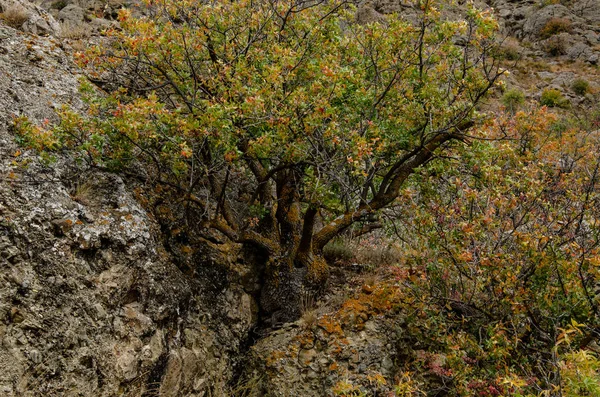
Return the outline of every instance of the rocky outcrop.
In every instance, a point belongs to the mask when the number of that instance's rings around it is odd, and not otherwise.
[[[158,225],[137,201],[128,183],[114,175],[83,168],[60,156],[50,165],[41,163],[36,154],[26,151],[16,143],[13,122],[15,116],[26,115],[35,123],[46,123],[55,120],[55,109],[64,104],[84,109],[77,96],[78,76],[57,40],[25,34],[5,26],[0,26],[0,282],[0,396],[53,396],[76,395],[92,396],[141,395],[179,396],[222,395],[234,372],[234,365],[255,318],[253,300],[241,287],[224,283],[215,288],[215,280],[188,277],[176,264],[164,246]],[[199,273],[208,272],[209,254],[194,255],[190,263]]]
[[[567,3],[553,2],[537,2],[498,0],[492,0],[487,3],[493,7],[507,34],[518,38],[541,52],[540,55],[552,57],[563,57],[573,60],[580,60],[594,65],[598,62],[600,39],[600,5],[597,1],[589,0],[581,0]]]
[[[0,12],[4,14],[9,23],[22,30],[28,32],[38,35],[48,35],[59,36],[61,32],[60,24],[44,9],[26,0],[0,0]]]

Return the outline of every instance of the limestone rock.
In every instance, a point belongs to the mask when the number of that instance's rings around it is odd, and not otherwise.
[[[60,25],[58,23],[46,10],[26,0],[0,0],[0,9],[3,13],[11,9],[15,10],[16,9],[25,14],[27,17],[23,24],[20,27],[21,30],[39,35],[48,35],[59,36],[61,31]]]
[[[226,286],[207,295],[211,279],[193,280],[181,271],[163,245],[159,227],[136,200],[126,181],[114,175],[83,168],[59,156],[51,166],[41,163],[35,153],[26,150],[15,142],[14,117],[24,115],[39,124],[56,121],[55,109],[66,103],[83,111],[84,105],[78,97],[79,75],[57,40],[28,34],[0,25],[0,127],[0,282],[0,315],[5,321],[0,324],[0,395],[10,397],[21,395],[63,396],[65,390],[76,390],[82,396],[138,395],[164,390],[163,395],[207,395],[226,388],[249,331],[256,323],[255,302],[240,286]],[[198,256],[194,265],[204,269],[206,257]]]

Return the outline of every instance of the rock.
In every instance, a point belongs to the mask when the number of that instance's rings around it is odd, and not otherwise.
[[[311,363],[313,359],[317,356],[317,354],[316,350],[312,349],[307,349],[309,350],[301,350],[299,354],[298,353],[298,358],[301,364],[303,365],[307,365]]]
[[[534,12],[530,13],[523,25],[523,33],[528,37],[539,37],[543,29],[551,19],[561,18],[567,20],[571,23],[577,18],[569,9],[561,4],[552,4]]]
[[[29,352],[29,357],[31,361],[35,364],[38,364],[42,362],[42,356],[40,352],[36,349],[34,349]]]
[[[20,28],[21,30],[38,35],[52,35],[57,37],[61,34],[61,29],[59,24],[49,13],[40,7],[25,0],[0,0],[0,9],[4,12],[10,9],[17,9],[25,15],[27,16]]]
[[[0,161],[0,173],[13,176],[0,180],[0,281],[0,317],[7,321],[0,324],[0,395],[8,397],[19,395],[63,396],[66,390],[76,390],[82,396],[135,395],[141,388],[169,390],[174,385],[172,395],[207,395],[210,390],[224,390],[233,375],[233,363],[239,359],[249,332],[256,322],[256,302],[241,286],[226,284],[211,294],[213,278],[193,279],[181,271],[164,246],[159,225],[136,200],[130,189],[132,184],[115,175],[83,168],[59,156],[51,166],[40,163],[38,156],[16,144],[13,125],[14,116],[26,116],[35,124],[49,123],[58,120],[54,110],[65,104],[84,111],[84,106],[78,95],[79,75],[56,39],[25,34],[0,24]],[[206,268],[208,255],[197,256],[195,266]],[[36,382],[27,382],[31,377],[30,369],[38,367]],[[212,261],[210,269],[227,266]],[[82,2],[68,2],[84,9]]]
[[[74,4],[70,4],[60,10],[57,16],[59,21],[65,23],[69,23],[75,26],[76,25],[81,23],[84,21],[84,17],[86,13],[82,8]]]
[[[126,381],[130,381],[136,378],[138,374],[138,360],[134,352],[127,351],[122,353],[118,357],[116,361],[117,369],[120,378]]]

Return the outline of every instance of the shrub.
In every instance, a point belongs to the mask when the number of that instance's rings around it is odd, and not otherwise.
[[[9,26],[17,29],[21,28],[24,23],[28,20],[30,15],[26,9],[22,7],[17,5],[9,6],[1,15],[0,13],[0,18]]]
[[[521,90],[513,88],[505,92],[502,98],[502,102],[507,109],[512,113],[515,113],[519,106],[523,104],[525,100],[525,96]]]
[[[51,9],[61,10],[67,6],[68,5],[66,0],[60,0],[53,2],[50,6]]]
[[[547,89],[542,92],[540,100],[540,104],[546,106],[551,107],[555,107],[566,108],[569,106],[569,102],[558,89]]]
[[[564,32],[570,32],[572,28],[571,25],[571,21],[565,18],[552,18],[540,29],[539,35],[542,39],[546,39],[557,34]]]
[[[546,53],[551,56],[558,56],[566,54],[566,45],[562,37],[552,37],[544,43],[543,47]]]
[[[573,81],[573,82],[571,86],[572,90],[577,94],[581,96],[585,95],[589,90],[589,83],[586,79],[578,78]]]
[[[503,59],[513,61],[519,60],[521,57],[518,46],[514,44],[509,44],[502,46],[500,49],[500,54],[499,54]]]
[[[598,280],[598,225],[590,220],[596,219],[597,208],[588,204],[598,199],[597,181],[591,181],[586,170],[598,167],[597,138],[592,139],[587,130],[577,130],[571,122],[562,133],[553,133],[556,117],[546,109],[501,117],[491,137],[508,138],[501,141],[474,142],[467,153],[472,162],[455,162],[466,168],[455,171],[458,178],[433,179],[426,173],[413,191],[406,193],[416,202],[400,204],[398,226],[410,247],[405,250],[406,263],[412,268],[397,273],[401,292],[412,296],[398,299],[411,304],[411,310],[423,310],[422,316],[416,315],[406,323],[416,331],[404,335],[416,335],[423,353],[403,368],[418,376],[427,370],[441,378],[450,370],[455,381],[447,395],[462,396],[548,396],[560,381],[563,396],[600,396],[598,381],[599,359],[589,345],[595,330],[580,324],[595,321],[596,302],[586,300],[585,280]],[[585,263],[574,261],[577,252],[595,252]],[[513,219],[519,219],[518,230],[503,232]],[[509,326],[507,319],[513,324],[526,324],[531,321],[538,325],[523,331],[526,326]],[[435,314],[430,305],[436,298],[443,310]],[[576,236],[578,244],[563,244],[565,236]],[[441,353],[446,357],[441,365],[433,365]],[[587,219],[591,222],[582,228],[579,219]],[[570,162],[569,171],[564,173],[565,159]],[[437,173],[433,165],[429,172]],[[406,346],[416,346],[411,340]],[[540,336],[539,331],[552,337]],[[541,356],[554,358],[545,361]]]

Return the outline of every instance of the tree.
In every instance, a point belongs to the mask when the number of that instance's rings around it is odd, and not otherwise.
[[[65,109],[61,123],[50,133],[37,129],[31,132],[44,147],[74,151],[93,165],[126,171],[173,192],[202,215],[201,227],[218,231],[222,238],[254,247],[266,257],[263,308],[269,312],[291,304],[300,286],[320,286],[329,273],[321,251],[330,240],[353,226],[357,235],[380,227],[376,213],[396,201],[408,176],[454,143],[468,140],[476,120],[476,107],[502,74],[493,54],[496,23],[487,13],[469,9],[465,21],[444,21],[431,0],[412,1],[419,18],[409,23],[391,14],[378,23],[359,24],[355,20],[355,7],[349,2],[337,0],[199,1],[195,0],[147,1],[149,16],[134,18],[125,9],[120,15],[122,30],[111,31],[112,46],[97,47],[78,58],[88,69],[91,80],[111,93],[106,97],[91,96],[90,113],[84,116]]]

